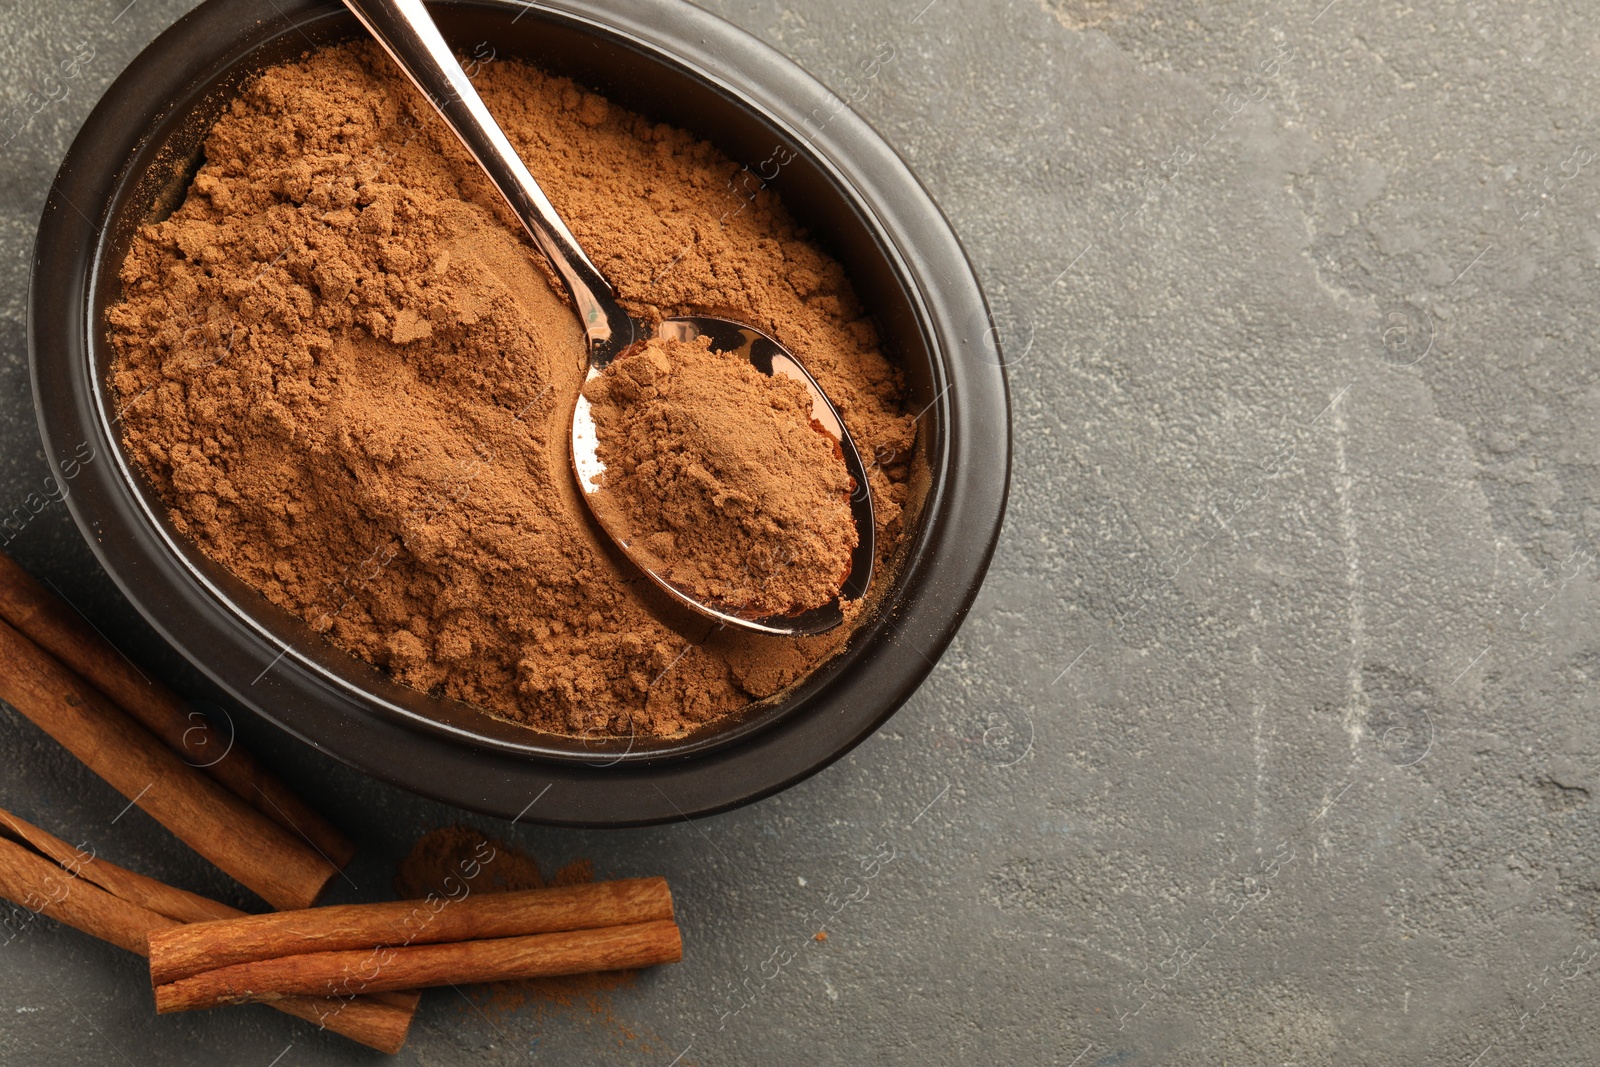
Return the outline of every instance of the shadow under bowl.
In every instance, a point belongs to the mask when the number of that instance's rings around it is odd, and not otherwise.
[[[840,654],[787,691],[679,740],[590,740],[539,733],[464,704],[414,691],[314,634],[303,621],[277,608],[175,532],[160,497],[123,451],[107,378],[113,357],[104,315],[120,298],[119,270],[137,227],[181,203],[210,127],[249,76],[308,50],[364,35],[342,4],[305,0],[208,0],[155,40],[113,84],[89,117],[63,163],[41,221],[30,286],[28,327],[35,398],[47,455],[58,472],[76,457],[67,505],[97,557],[131,602],[170,643],[244,705],[315,747],[394,785],[479,812],[556,825],[626,827],[722,811],[781,790],[841,757],[895,712],[932,669],[976,595],[1002,525],[1010,463],[1009,407],[1000,353],[977,279],[946,220],[899,157],[842,100],[797,66],[733,25],[678,0],[558,0],[529,7],[490,0],[452,0],[431,7],[448,40],[469,54],[477,42],[588,86],[619,105],[707,138],[735,160],[768,161],[780,147],[794,156],[770,181],[788,208],[843,263],[907,381],[919,425],[915,466],[925,477],[924,503],[874,609]]]

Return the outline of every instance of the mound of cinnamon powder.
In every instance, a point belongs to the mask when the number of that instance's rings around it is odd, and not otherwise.
[[[381,51],[363,42],[320,50],[256,76],[217,121],[186,199],[169,217],[139,230],[122,267],[123,301],[106,313],[117,355],[111,380],[126,449],[170,507],[172,525],[211,558],[337,645],[411,685],[549,733],[679,736],[791,685],[843,647],[851,624],[816,639],[782,640],[725,631],[677,607],[615,551],[587,513],[569,466],[568,429],[586,363],[581,332],[538,255],[477,167]],[[624,111],[570,82],[504,59],[480,69],[474,82],[569,226],[636,316],[719,313],[761,328],[789,346],[839,407],[870,466],[882,563],[903,536],[913,424],[903,405],[901,381],[839,265],[818,249],[767,189],[747,200],[736,164],[689,134]]]
[[[616,361],[584,388],[596,426],[598,458],[607,466],[591,504],[645,565],[701,602],[760,615],[783,615],[832,602],[849,571],[858,538],[848,500],[854,483],[834,442],[811,424],[812,396],[803,384],[785,376],[761,374],[742,354],[715,352],[703,337],[697,342],[656,340]]]

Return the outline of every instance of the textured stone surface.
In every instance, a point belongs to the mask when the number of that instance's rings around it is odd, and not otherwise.
[[[1596,834],[1600,410],[1595,284],[1600,262],[1600,133],[1593,126],[1600,19],[1576,0],[1513,7],[1431,0],[1403,10],[1377,0],[1196,6],[1174,0],[910,1],[709,4],[837,86],[884,42],[897,50],[858,107],[911,161],[968,245],[1009,341],[1017,439],[1013,501],[1001,550],[976,612],[926,685],[884,731],[838,765],[775,799],[692,825],[612,833],[511,829],[380,786],[239,715],[240,735],[369,846],[342,898],[383,894],[394,861],[423,830],[463,817],[556,863],[588,855],[604,874],[664,873],[680,898],[688,961],[611,995],[608,1006],[480,1015],[450,991],[430,994],[400,1064],[667,1063],[1410,1064],[1578,1064],[1594,1060],[1600,980]],[[46,477],[26,386],[23,303],[32,233],[54,168],[95,98],[138,49],[187,7],[173,0],[8,3],[0,7],[3,109],[53,95],[13,137],[23,111],[5,123],[0,210],[0,504],[9,511]],[[139,961],[42,920],[0,950],[0,1062],[328,1064],[377,1060],[262,1008],[157,1019]],[[25,722],[0,714],[0,803],[141,870],[230,899],[234,891]],[[193,697],[215,696],[120,603],[58,505],[34,517],[10,547],[151,669]],[[45,78],[87,38],[96,55],[57,90]],[[825,944],[811,940],[816,918],[836,909]]]

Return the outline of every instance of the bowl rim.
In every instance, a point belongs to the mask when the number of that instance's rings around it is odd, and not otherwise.
[[[998,539],[1005,507],[1011,456],[1009,401],[997,337],[972,268],[946,219],[901,159],[846,105],[809,138],[800,118],[806,101],[839,99],[790,60],[720,18],[674,0],[550,0],[529,7],[495,0],[449,0],[441,6],[533,14],[608,36],[680,68],[762,116],[807,150],[877,226],[879,242],[923,321],[939,392],[921,414],[932,413],[931,482],[916,535],[880,608],[825,667],[830,677],[791,703],[804,714],[773,715],[756,728],[677,758],[575,761],[492,744],[439,723],[397,722],[277,643],[253,617],[187,567],[174,545],[166,559],[156,545],[168,537],[146,509],[114,433],[95,418],[105,392],[94,362],[95,297],[112,204],[131,179],[125,172],[141,137],[166,115],[145,101],[181,100],[196,74],[226,67],[282,33],[345,11],[328,0],[208,0],[150,43],[109,87],[69,149],[43,212],[30,280],[28,338],[36,411],[52,467],[95,438],[118,462],[83,465],[65,502],[110,577],[158,632],[241,704],[322,751],[394,785],[488,814],[572,827],[641,825],[718,812],[782,790],[839,758],[879,727],[921,684],[969,611]],[[78,208],[97,204],[95,220]]]

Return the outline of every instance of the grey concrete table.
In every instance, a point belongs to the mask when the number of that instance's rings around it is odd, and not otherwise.
[[[1579,1064],[1600,1061],[1600,862],[1595,847],[1600,657],[1600,372],[1594,292],[1600,269],[1599,11],[1575,0],[1521,6],[1430,0],[1409,8],[1373,0],[1244,0],[1205,7],[1169,0],[732,1],[709,5],[837,85],[884,42],[896,49],[859,108],[911,161],[961,233],[993,298],[1009,347],[1018,433],[1013,503],[996,564],[976,611],[925,687],[881,733],[817,778],[756,806],[694,824],[606,834],[504,826],[381,787],[247,718],[238,725],[248,744],[369,845],[341,899],[383,894],[394,863],[421,831],[459,819],[503,835],[551,864],[591,856],[602,873],[664,873],[678,890],[689,958],[613,994],[606,1006],[481,1015],[452,993],[430,993],[400,1064],[1361,1064]],[[23,299],[33,230],[55,167],[85,113],[125,62],[187,7],[186,0],[3,1],[0,331],[0,511],[23,501],[46,477],[26,384]],[[263,1009],[155,1018],[139,961],[44,921],[0,949],[0,1060],[8,1064],[331,1064],[380,1060]],[[0,713],[0,805],[93,839],[103,856],[224,899],[237,892],[15,714]],[[194,698],[215,695],[120,602],[57,504],[31,518],[7,546],[154,671]],[[815,943],[807,916],[855,897],[844,882],[872,855],[893,855]],[[71,79],[45,81],[88,45]]]

